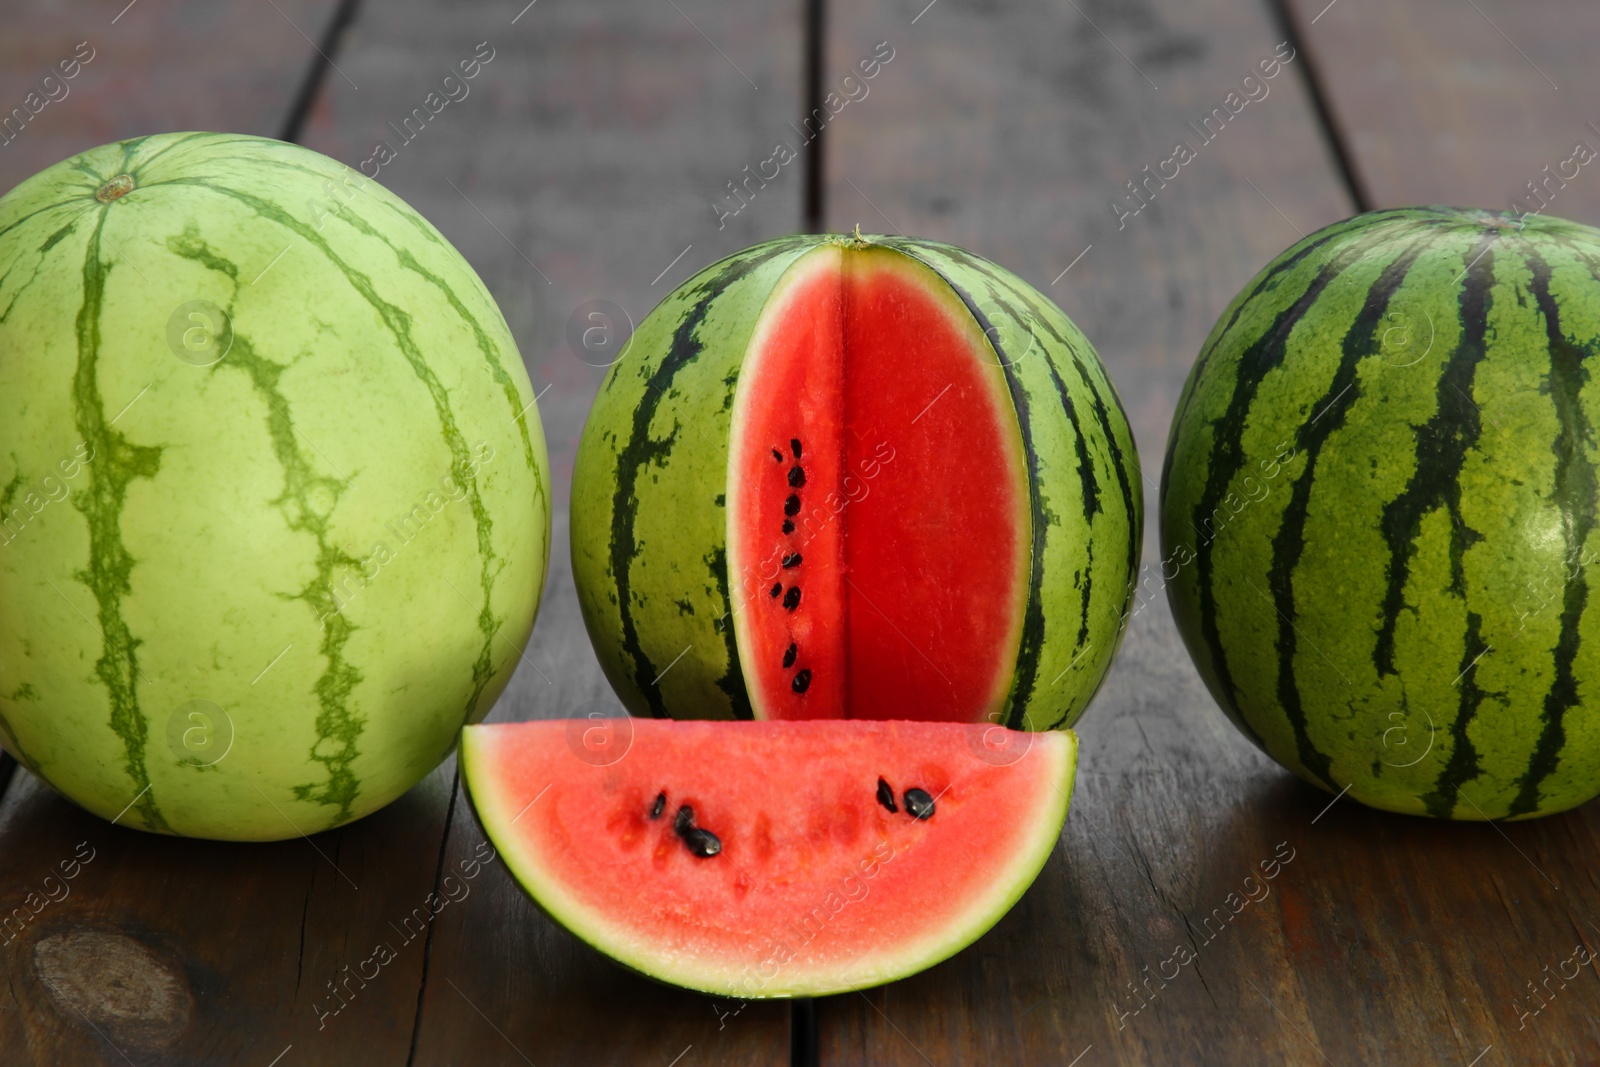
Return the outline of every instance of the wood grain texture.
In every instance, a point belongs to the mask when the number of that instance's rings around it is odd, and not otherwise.
[[[1579,0],[1526,4],[1505,0],[1408,0],[1398,3],[1370,0],[1285,0],[1300,39],[1311,54],[1331,118],[1345,143],[1358,181],[1372,207],[1442,204],[1500,209],[1533,210],[1539,206],[1527,183],[1541,185],[1547,213],[1596,225],[1600,220],[1600,107],[1600,71],[1595,68],[1591,43],[1600,26],[1600,10]],[[1584,165],[1572,158],[1578,142],[1589,146],[1592,161]]]
[[[1171,412],[1194,354],[1222,307],[1265,262],[1301,234],[1351,213],[1293,61],[1265,84],[1266,98],[1248,104],[1207,144],[1194,130],[1285,37],[1262,9],[1231,3],[1079,3],[1081,10],[1034,2],[998,11],[942,0],[911,23],[923,6],[904,2],[855,5],[832,12],[825,88],[838,89],[849,70],[883,40],[897,51],[861,101],[847,105],[827,126],[829,226],[933,236],[969,248],[1018,273],[1064,307],[1106,358],[1135,431],[1148,478],[1156,479]],[[1156,171],[1181,140],[1195,148],[1195,158],[1163,186],[1153,178],[1149,206],[1119,221],[1119,211],[1138,207],[1126,184]]]
[[[897,57],[829,126],[829,221],[950,239],[1017,271],[1062,304],[1099,348],[1128,408],[1147,473],[1146,583],[1116,668],[1082,724],[1082,775],[1062,843],[1037,883],[992,933],[947,963],[890,988],[818,1002],[823,1064],[1021,1062],[1158,1064],[1470,1062],[1487,1048],[1509,1051],[1505,1062],[1583,1062],[1595,1039],[1586,972],[1539,1016],[1521,1017],[1512,999],[1568,958],[1595,905],[1591,811],[1510,827],[1441,825],[1369,811],[1302,786],[1242,739],[1221,715],[1196,675],[1168,616],[1154,549],[1155,485],[1172,410],[1194,355],[1223,305],[1269,259],[1298,236],[1355,210],[1317,121],[1300,55],[1208,140],[1196,127],[1286,35],[1270,9],[1225,3],[1026,5],[997,11],[948,1],[862,5],[833,13],[826,83],[886,39]],[[1183,141],[1195,152],[1134,216],[1126,182],[1142,180]]]
[[[0,127],[0,194],[41,169],[84,150],[126,137],[173,131],[212,129],[279,137],[301,82],[317,56],[314,46],[334,13],[337,0],[274,0],[274,4],[188,0],[102,0],[68,5],[40,0],[7,3],[0,32],[0,122],[12,116],[10,127]],[[82,43],[91,59],[79,65],[73,78],[62,80],[58,64],[72,59]],[[20,107],[26,121],[12,115]]]
[[[743,9],[696,0],[580,7],[473,2],[449,9],[414,0],[369,8],[351,32],[338,62],[362,90],[331,80],[308,125],[307,144],[358,167],[381,139],[397,150],[378,178],[432,219],[478,269],[508,317],[534,384],[550,449],[556,508],[551,570],[533,640],[492,720],[570,716],[619,707],[601,675],[579,615],[568,556],[566,517],[573,459],[585,416],[610,355],[573,348],[568,328],[599,300],[610,301],[635,323],[675,286],[717,258],[800,226],[803,179],[797,160],[721,226],[713,203],[736,206],[725,185],[769,157],[800,112],[800,6]],[[427,983],[421,997],[415,1063],[644,1064],[773,1064],[788,1062],[788,1005],[727,1003],[663,986],[624,971],[549,921],[497,865],[480,878],[468,903],[442,916],[435,931]],[[451,103],[407,144],[394,127],[481,41],[494,51],[462,100]],[[464,798],[457,801],[442,871],[470,860],[484,839]]]
[[[449,764],[395,804],[348,828],[268,845],[204,842],[162,837],[109,824],[78,809],[21,771],[0,812],[0,898],[10,925],[0,921],[0,969],[5,984],[0,1017],[0,1061],[8,1063],[265,1064],[293,1045],[281,1063],[405,1063],[425,957],[426,924],[452,781]]]

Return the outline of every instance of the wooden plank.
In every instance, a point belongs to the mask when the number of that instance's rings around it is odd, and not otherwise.
[[[491,718],[557,717],[616,705],[599,671],[579,616],[566,547],[566,509],[575,447],[608,354],[574,349],[568,331],[604,299],[635,323],[664,295],[702,266],[766,237],[792,231],[800,225],[803,177],[792,164],[721,225],[712,204],[735,208],[726,186],[767,158],[800,111],[800,12],[731,8],[700,0],[574,8],[522,2],[453,5],[448,18],[425,2],[393,3],[367,11],[338,62],[361,89],[333,80],[310,120],[307,143],[358,167],[381,139],[397,151],[378,177],[432,219],[478,269],[506,312],[534,382],[551,456],[557,508],[549,584],[525,662]],[[784,1004],[739,1005],[660,986],[620,969],[546,919],[498,866],[478,881],[469,903],[440,917],[420,1009],[415,1064],[491,1062],[658,1064],[775,1063],[787,1060],[788,1010]],[[493,53],[462,99],[452,102],[408,142],[395,127],[482,41]],[[457,799],[443,872],[470,861],[484,841],[464,799]]]
[[[936,3],[911,24],[922,5],[876,3],[832,11],[825,88],[846,95],[843,78],[882,41],[895,51],[859,103],[849,103],[828,125],[828,225],[936,236],[977,251],[1014,270],[1058,301],[1109,360],[1150,477],[1158,472],[1171,412],[1193,356],[1221,308],[1268,259],[1303,233],[1350,213],[1352,204],[1331,176],[1332,162],[1311,123],[1308,102],[1293,61],[1265,84],[1266,98],[1248,105],[1208,144],[1193,129],[1285,38],[1262,12],[1222,2],[1154,5],[1142,13],[1119,12],[1114,6],[1025,4],[996,14]],[[1146,180],[1185,138],[1197,154],[1164,188],[1152,178],[1150,205],[1120,221],[1115,204],[1136,208],[1126,182]]]
[[[0,927],[6,994],[0,1006],[0,1060],[9,1063],[199,1064],[204,1063],[303,1063],[404,1063],[410,1046],[416,998],[425,964],[426,924],[453,775],[448,764],[391,807],[355,825],[306,839],[247,845],[165,838],[108,824],[75,808],[23,772],[0,812],[0,850],[13,859],[0,870],[0,898],[13,925]]]
[[[1523,826],[1445,826],[1372,812],[1301,786],[1240,738],[1204,691],[1172,626],[1154,569],[1155,481],[1175,400],[1205,334],[1229,298],[1272,256],[1296,238],[1355,209],[1320,131],[1298,56],[1210,140],[1195,128],[1286,35],[1262,10],[1219,2],[1015,6],[1000,12],[918,2],[833,9],[825,86],[886,40],[896,56],[828,126],[828,218],[832,228],[892,229],[951,240],[1012,268],[1058,300],[1098,345],[1125,400],[1146,467],[1148,601],[1134,617],[1116,670],[1082,724],[1083,776],[1062,843],[1032,890],[992,933],[947,963],[886,989],[818,1002],[823,1064],[1063,1063],[1470,1062],[1489,1046],[1531,1062],[1566,1062],[1596,1040],[1576,983],[1537,1020],[1518,1018],[1511,999],[1569,958],[1596,890],[1581,861],[1593,852],[1594,816],[1589,810]],[[1182,141],[1196,154],[1142,206],[1121,198]]]
[[[1506,209],[1517,199],[1520,211],[1538,208],[1527,183],[1539,184],[1550,213],[1592,224],[1600,223],[1600,168],[1573,159],[1579,141],[1600,154],[1600,72],[1593,63],[1590,42],[1600,23],[1593,5],[1574,0],[1525,5],[1508,0],[1476,0],[1469,6],[1450,0],[1413,0],[1400,4],[1371,0],[1287,0],[1297,33],[1316,71],[1328,109],[1368,201],[1375,207],[1444,204]]]
[[[317,56],[313,42],[319,40],[336,7],[336,0],[274,0],[274,5],[195,0],[104,0],[68,6],[32,1],[7,7],[5,33],[0,36],[0,121],[12,115],[12,125],[0,128],[0,193],[47,166],[92,147],[130,136],[182,130],[223,130],[279,137],[301,83]],[[74,76],[62,78],[64,61]],[[14,108],[23,108],[23,118],[13,117]]]

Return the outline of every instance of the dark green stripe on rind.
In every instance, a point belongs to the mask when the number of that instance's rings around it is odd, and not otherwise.
[[[1089,390],[1099,434],[1110,451],[1111,467],[1119,492],[1122,518],[1126,533],[1126,560],[1131,573],[1119,613],[1119,627],[1126,623],[1137,577],[1142,546],[1142,489],[1134,476],[1139,475],[1138,462],[1125,412],[1096,356],[1091,364],[1078,349],[1076,342],[1068,337],[1067,342],[1080,375]],[[1073,416],[1073,425],[1082,443],[1089,439]],[[1052,374],[1059,390],[1061,386],[1059,375],[1052,364]],[[1105,392],[1110,394],[1113,403],[1109,409],[1105,401]],[[1086,521],[1091,517],[1086,506]],[[1126,450],[1120,442],[1125,437]]]
[[[1277,613],[1278,696],[1293,731],[1300,765],[1333,790],[1342,787],[1332,778],[1329,755],[1317,749],[1310,738],[1300,692],[1300,678],[1295,666],[1299,632],[1294,621],[1299,613],[1293,588],[1293,576],[1306,546],[1305,533],[1309,501],[1324,443],[1336,432],[1345,428],[1346,415],[1362,394],[1357,383],[1357,364],[1379,350],[1383,325],[1389,303],[1421,249],[1413,245],[1387,264],[1367,293],[1358,316],[1344,336],[1340,363],[1324,396],[1314,403],[1312,416],[1297,436],[1297,449],[1305,458],[1303,470],[1291,489],[1290,500],[1273,543],[1267,587]]]
[[[130,577],[135,563],[122,540],[120,521],[129,486],[135,479],[155,477],[160,465],[161,448],[133,444],[107,420],[99,385],[102,306],[112,266],[101,259],[101,238],[109,206],[103,208],[87,243],[82,276],[83,298],[76,320],[78,357],[72,385],[75,423],[82,440],[93,448],[96,461],[87,467],[88,484],[71,499],[88,524],[90,545],[87,567],[76,576],[94,593],[103,649],[94,671],[108,692],[111,730],[123,741],[124,768],[131,783],[129,803],[147,829],[169,832],[173,830],[161,811],[147,771],[145,753],[150,728],[139,702],[138,641],[122,616],[122,600],[131,593]]]
[[[48,781],[37,762],[23,747],[11,723],[3,711],[3,705],[0,705],[0,734],[4,735],[4,749],[14,758],[36,776]],[[20,474],[0,492],[0,517],[8,512],[17,487],[21,482]],[[11,703],[36,699],[37,695],[30,684],[24,683],[6,697]]]
[[[316,474],[310,457],[300,448],[287,398],[278,390],[278,381],[287,367],[261,357],[247,339],[236,334],[226,360],[216,366],[243,371],[266,407],[265,420],[276,456],[284,474],[283,493],[272,503],[282,511],[288,529],[311,534],[316,540],[315,572],[297,593],[322,623],[319,651],[327,664],[314,686],[319,709],[315,725],[319,740],[310,757],[325,766],[329,779],[322,785],[296,785],[295,798],[338,807],[332,825],[348,820],[362,786],[352,767],[360,752],[357,746],[366,718],[352,705],[354,690],[364,677],[344,654],[355,628],[333,595],[335,576],[341,569],[359,569],[361,561],[339,548],[331,533],[332,513],[350,481]],[[311,503],[311,494],[318,490],[331,496],[332,504],[321,514]]]
[[[540,574],[547,573],[550,547],[550,496],[545,480],[542,447],[537,454],[533,441],[537,419],[534,399],[524,401],[517,384],[502,361],[499,349],[481,323],[446,280],[428,268],[408,249],[398,245],[356,212],[340,202],[318,206],[331,217],[389,248],[402,268],[421,277],[442,296],[470,332],[492,378],[500,390],[519,432],[525,465],[535,478],[535,492],[529,506],[546,514],[543,558],[540,564]],[[474,673],[474,687],[466,702],[467,721],[478,722],[488,710],[479,706],[483,691],[495,673],[490,667],[495,633],[487,633]],[[428,241],[445,249],[450,247],[441,235],[421,217],[395,203],[383,201],[395,216],[408,222]],[[308,173],[306,168],[289,162],[270,160],[270,164]],[[499,316],[498,308],[488,307],[484,312]],[[487,605],[492,578],[485,587]]]
[[[1541,710],[1541,727],[1532,757],[1508,813],[1516,816],[1537,811],[1541,802],[1540,787],[1556,770],[1566,741],[1565,716],[1579,703],[1580,695],[1574,669],[1580,645],[1580,627],[1589,601],[1587,575],[1581,563],[1586,543],[1596,524],[1597,473],[1588,455],[1595,431],[1581,404],[1581,392],[1590,379],[1585,360],[1595,353],[1572,344],[1563,329],[1561,311],[1550,292],[1551,270],[1539,254],[1526,253],[1532,276],[1530,288],[1545,322],[1551,359],[1548,389],[1560,423],[1560,436],[1550,445],[1557,458],[1552,500],[1564,515],[1566,580],[1563,587],[1559,637],[1555,651],[1553,680]]]
[[[654,663],[642,644],[637,623],[632,568],[640,549],[635,533],[640,503],[639,481],[648,466],[667,462],[680,433],[698,433],[681,422],[663,438],[651,437],[651,427],[679,372],[699,358],[703,347],[698,333],[724,291],[769,261],[804,246],[804,240],[775,242],[724,261],[689,294],[693,303],[673,329],[667,349],[652,366],[633,414],[627,439],[617,451],[612,471],[614,488],[610,508],[609,564],[620,616],[621,651],[631,663],[630,681],[651,715],[662,718],[669,715],[659,686],[661,665]],[[723,647],[729,652],[728,683],[739,673],[731,615],[723,619]],[[727,612],[735,611],[726,574],[725,546],[718,546],[724,552],[720,574],[711,563],[714,578],[718,581]],[[741,681],[737,700],[730,695],[736,717],[751,717],[750,706]],[[618,372],[614,370],[606,385],[609,389]],[[710,447],[709,442],[696,441],[693,446]],[[655,354],[640,352],[641,360]]]
[[[1205,650],[1196,654],[1197,663],[1223,710],[1254,743],[1266,749],[1264,739],[1241,709],[1239,688],[1218,626],[1217,586],[1213,567],[1217,533],[1213,520],[1233,493],[1232,484],[1260,458],[1245,455],[1240,441],[1262,382],[1283,365],[1291,336],[1320,298],[1354,262],[1386,241],[1384,225],[1395,216],[1388,212],[1371,230],[1349,236],[1349,227],[1336,223],[1331,237],[1318,233],[1284,255],[1264,273],[1279,280],[1278,286],[1253,285],[1250,291],[1262,300],[1270,300],[1290,281],[1289,267],[1314,268],[1315,274],[1259,331],[1251,334],[1230,365],[1233,373],[1224,411],[1206,425],[1209,442],[1204,484],[1191,509],[1182,515],[1183,533],[1165,521],[1163,527],[1163,559],[1175,559],[1179,545],[1188,545],[1192,553],[1196,637]],[[1203,373],[1220,374],[1226,370],[1213,364],[1214,353],[1236,344],[1233,333],[1217,330],[1211,335],[1186,388],[1182,408],[1187,411],[1196,391],[1195,383]],[[1199,432],[1186,421],[1175,421],[1164,465],[1162,495],[1164,503],[1170,498],[1175,445],[1181,434]],[[1271,582],[1264,573],[1253,590],[1247,585],[1235,595],[1252,597],[1258,609],[1275,610],[1266,586]],[[1262,309],[1242,300],[1224,314],[1230,326],[1239,323],[1247,308],[1260,314]],[[1168,586],[1169,598],[1180,597],[1186,587],[1182,576]],[[1309,262],[1311,250],[1330,253],[1318,264]],[[1173,609],[1181,615],[1184,607],[1175,599]],[[1332,239],[1342,236],[1349,238],[1341,244]]]
[[[1244,311],[1278,284],[1283,284],[1284,276],[1310,257],[1338,239],[1352,227],[1353,221],[1348,221],[1331,225],[1296,244],[1272,262],[1233,300],[1209,335],[1176,404],[1172,425],[1174,429],[1184,422],[1195,384],[1204,372],[1211,356],[1217,349],[1216,340],[1232,331]],[[1407,211],[1373,212],[1361,217],[1366,225],[1388,219],[1410,217]],[[1169,472],[1172,455],[1170,448],[1164,456],[1161,481],[1163,495]]]
[[[1476,371],[1485,358],[1494,264],[1492,245],[1498,234],[1486,234],[1462,260],[1466,283],[1461,290],[1458,313],[1463,334],[1438,381],[1435,417],[1416,431],[1416,468],[1405,490],[1382,510],[1381,528],[1388,547],[1389,573],[1374,657],[1378,673],[1395,675],[1394,634],[1424,516],[1443,506],[1452,518],[1449,544],[1450,592],[1466,601],[1468,592],[1462,559],[1469,542],[1479,537],[1462,519],[1460,480],[1465,459],[1481,435],[1480,411],[1473,399]],[[1465,672],[1458,686],[1460,703],[1449,727],[1453,751],[1432,793],[1423,798],[1431,815],[1448,818],[1454,807],[1457,787],[1477,773],[1477,759],[1466,729],[1482,698],[1472,672]],[[1469,608],[1467,641],[1461,669],[1482,651],[1481,639],[1473,641],[1478,624]]]
[[[1340,259],[1321,268],[1313,281],[1294,303],[1277,315],[1269,330],[1239,356],[1240,367],[1226,412],[1212,428],[1213,444],[1204,488],[1186,522],[1195,535],[1194,562],[1199,598],[1198,619],[1201,636],[1209,650],[1209,665],[1216,678],[1219,702],[1237,725],[1258,745],[1264,744],[1239,707],[1237,688],[1217,625],[1217,608],[1211,563],[1214,541],[1200,530],[1223,503],[1232,481],[1247,464],[1238,441],[1257,388],[1267,372],[1281,363],[1289,335],[1328,285],[1333,282],[1347,261]],[[1164,544],[1163,555],[1171,555],[1171,549]]]
[[[1074,432],[1078,474],[1084,488],[1082,513],[1086,524],[1092,527],[1096,515],[1101,509],[1100,499],[1101,491],[1088,448],[1087,439],[1073,399],[1058,370],[1051,363],[1050,374],[1059,401]],[[1091,540],[1085,546],[1085,564],[1081,572],[1081,622],[1073,647],[1080,650],[1085,647],[1089,638],[1093,587],[1094,544]],[[1049,727],[1053,729],[1066,725],[1064,717]],[[1124,503],[1126,507],[1129,488],[1124,486]],[[1125,601],[1121,613],[1125,619],[1127,613],[1127,601]]]
[[[349,820],[361,785],[352,767],[360,753],[357,744],[366,719],[350,704],[356,687],[364,676],[344,655],[354,628],[334,596],[335,574],[342,570],[359,570],[361,561],[340,548],[332,536],[332,515],[350,480],[317,474],[311,458],[302,448],[292,420],[290,402],[278,385],[288,366],[262,357],[248,339],[236,333],[226,359],[214,365],[213,371],[243,371],[266,409],[264,418],[274,454],[283,472],[283,491],[272,503],[279,509],[288,529],[313,536],[316,541],[315,572],[294,596],[308,604],[321,627],[319,651],[328,664],[313,686],[319,710],[314,724],[319,739],[310,758],[323,764],[329,777],[323,786],[296,785],[295,798],[335,806],[333,825]],[[191,230],[166,242],[171,251],[230,278],[236,292],[240,271]],[[312,493],[324,493],[332,503],[320,509],[312,504]],[[236,312],[231,300],[225,311],[232,321]]]
[[[0,324],[4,324],[9,318],[21,298],[37,280],[46,262],[46,254],[59,242],[75,232],[82,216],[70,220],[47,237],[37,249],[30,274],[26,280],[12,286],[4,307],[0,312]],[[12,261],[0,276],[0,293],[7,293],[5,284],[16,267],[16,262]]]

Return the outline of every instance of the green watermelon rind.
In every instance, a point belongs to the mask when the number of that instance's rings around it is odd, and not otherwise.
[[[539,909],[580,940],[630,970],[668,985],[748,999],[779,999],[830,995],[875,987],[914,975],[950,958],[978,940],[1005,916],[1033,883],[1057,845],[1069,811],[1080,743],[1071,729],[1057,730],[1027,751],[1044,757],[1050,747],[1060,748],[1058,775],[1047,779],[1028,846],[1018,851],[1010,871],[995,873],[992,893],[970,909],[966,919],[952,930],[906,949],[892,964],[880,967],[875,973],[832,982],[819,981],[783,983],[781,971],[752,994],[748,981],[733,980],[761,963],[759,959],[733,961],[717,978],[680,971],[624,946],[608,935],[602,918],[603,902],[587,909],[546,876],[532,857],[519,848],[510,824],[521,814],[502,801],[490,775],[479,767],[479,754],[491,732],[471,726],[464,728],[458,750],[460,781],[480,826],[516,882]]]
[[[483,282],[442,234],[390,191],[334,160],[295,145],[239,134],[169,133],[94,148],[28,179],[0,199],[0,519],[0,557],[0,743],[59,792],[119,825],[208,838],[269,841],[325,830],[370,813],[410,788],[451,750],[462,724],[483,718],[509,680],[530,630],[548,565],[551,520],[548,460],[527,374],[504,317]],[[217,359],[187,351],[187,310],[203,305],[230,315],[231,346]],[[202,707],[223,755],[193,758],[186,707]]]
[[[1522,819],[1568,810],[1600,794],[1600,648],[1594,642],[1600,533],[1595,517],[1600,403],[1588,367],[1600,353],[1600,230],[1553,217],[1444,206],[1368,212],[1312,233],[1277,257],[1229,304],[1203,346],[1174,414],[1160,487],[1163,572],[1169,602],[1191,656],[1220,707],[1255,744],[1308,783],[1379,809],[1455,820]]]
[[[1031,574],[1010,691],[998,712],[1002,725],[1022,729],[1065,728],[1078,720],[1108,673],[1131,613],[1143,540],[1143,482],[1133,436],[1119,398],[1094,348],[1062,311],[1037,290],[1006,270],[953,246],[925,240],[875,236],[810,235],[770,240],[710,265],[674,291],[641,321],[617,363],[608,371],[585,424],[574,466],[570,532],[571,562],[582,614],[602,669],[627,708],[640,716],[754,718],[731,618],[727,539],[727,451],[743,359],[768,298],[801,256],[825,243],[877,245],[895,250],[931,269],[957,293],[989,338],[1004,369],[1031,471]]]

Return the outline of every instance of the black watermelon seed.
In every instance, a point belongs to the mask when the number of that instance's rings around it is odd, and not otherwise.
[[[782,525],[782,532],[785,534],[789,534],[793,533],[795,528],[792,521],[785,520]]]
[[[877,801],[891,813],[898,813],[898,808],[895,801],[893,790],[884,778],[880,777],[877,784]]]
[[[804,472],[802,466],[796,465],[790,469],[788,476],[788,482],[791,487],[796,488],[802,487],[806,481]]]
[[[769,592],[771,597],[775,598],[779,596],[783,588],[781,582],[779,583],[775,583]]]
[[[793,553],[784,557],[781,564],[783,568],[788,569],[799,565],[802,561],[802,556],[798,553]]]
[[[692,828],[682,835],[684,841],[692,853],[701,858],[709,858],[719,854],[722,849],[722,844],[719,837],[710,831],[698,828]]]
[[[931,818],[935,811],[935,804],[933,798],[925,791],[918,788],[913,788],[906,791],[904,795],[904,804],[908,813],[920,820],[926,820]]]
[[[808,689],[812,675],[810,669],[801,669],[795,676],[792,681],[792,688],[795,693],[802,694]]]
[[[778,449],[774,448],[772,451],[775,461],[780,463],[783,461],[783,457],[781,453]]]
[[[666,794],[662,790],[655,799],[648,817],[652,820],[658,819],[663,812],[666,802]]]
[[[795,661],[797,653],[797,645],[791,642],[784,655],[782,663],[783,668],[787,669],[793,665]]]
[[[784,505],[784,511],[785,515],[791,518],[797,514],[800,508],[800,500],[798,495],[790,494],[787,498]]]
[[[722,843],[715,833],[694,826],[695,816],[691,806],[683,805],[678,811],[675,821],[675,831],[685,843],[692,853],[702,858],[706,858],[717,855],[722,850]]]
[[[795,458],[798,459],[802,457],[802,450],[801,441],[797,438],[793,438],[790,442],[791,449]]]
[[[791,611],[795,610],[800,603],[801,595],[801,589],[797,586],[791,586],[784,595],[782,603],[785,609]]]

